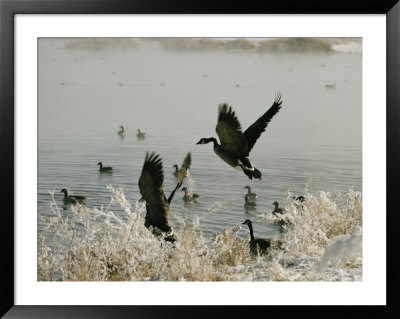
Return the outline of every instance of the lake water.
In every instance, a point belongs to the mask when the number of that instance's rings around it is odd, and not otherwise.
[[[50,190],[54,190],[57,203],[61,208],[63,195],[59,190],[66,188],[75,194],[87,196],[86,207],[99,207],[110,204],[111,194],[106,185],[122,188],[127,199],[133,204],[140,198],[138,182],[146,152],[154,151],[160,154],[164,169],[164,190],[167,197],[176,185],[172,165],[181,163],[188,151],[192,154],[189,183],[195,193],[200,195],[199,203],[185,207],[180,191],[175,196],[171,205],[171,224],[174,225],[174,216],[189,218],[202,214],[220,201],[223,205],[203,220],[201,228],[207,238],[224,228],[240,224],[246,219],[252,219],[256,237],[268,237],[277,233],[278,226],[256,217],[261,214],[271,212],[274,200],[284,207],[287,187],[294,196],[303,194],[305,185],[310,178],[309,192],[341,192],[351,189],[362,192],[362,53],[291,53],[283,54],[244,52],[181,52],[161,49],[156,41],[139,41],[139,48],[89,50],[64,48],[71,39],[40,39],[38,55],[38,155],[38,214],[44,217],[52,217]],[[195,145],[201,137],[217,137],[215,130],[217,118],[218,104],[226,102],[232,106],[244,130],[271,106],[277,92],[281,92],[283,101],[281,110],[272,120],[251,151],[249,158],[262,173],[262,180],[251,180],[225,163],[213,153],[212,144]],[[246,184],[259,195],[256,211],[245,212],[243,204]],[[114,169],[112,175],[100,174],[96,164],[100,161]],[[136,137],[137,128],[145,131],[147,138],[139,141]],[[117,134],[120,125],[124,126],[127,133],[123,140]],[[38,233],[42,231],[47,221],[38,218]],[[239,234],[243,237],[248,236],[248,228],[242,227]],[[113,209],[117,215],[124,210],[116,205]],[[334,83],[337,87],[329,89],[325,85]]]

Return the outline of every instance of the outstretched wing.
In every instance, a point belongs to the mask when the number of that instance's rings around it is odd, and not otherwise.
[[[241,130],[241,126],[231,106],[229,106],[226,104],[220,104],[219,107],[219,113],[216,131],[219,137],[221,145],[224,149],[236,155],[241,156],[245,155],[247,152],[247,141],[243,134]]]
[[[248,145],[247,152],[246,156],[248,156],[250,152],[257,140],[260,136],[262,132],[264,132],[268,124],[275,114],[280,110],[282,102],[281,99],[281,94],[277,93],[275,100],[272,106],[247,129],[243,134],[247,141]]]
[[[181,167],[178,174],[178,181],[177,185],[170,195],[168,199],[168,203],[170,203],[175,193],[180,187],[182,185],[183,181],[186,176],[187,172],[190,167],[191,163],[191,153],[188,153],[184,159],[182,163]]]
[[[139,189],[143,199],[146,201],[147,214],[145,219],[152,220],[151,224],[157,225],[160,224],[167,223],[168,206],[166,200],[162,187],[164,178],[161,158],[156,154],[154,152],[150,154],[147,152],[141,175],[139,179]]]

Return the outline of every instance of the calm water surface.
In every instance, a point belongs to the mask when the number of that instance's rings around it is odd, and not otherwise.
[[[172,165],[181,163],[187,152],[192,152],[191,185],[200,197],[199,204],[184,207],[182,199],[183,191],[176,194],[171,206],[172,215],[188,218],[201,214],[218,202],[224,203],[217,211],[207,216],[202,225],[206,236],[249,219],[253,220],[256,235],[268,237],[276,232],[276,227],[255,217],[260,214],[272,211],[274,200],[284,205],[286,187],[295,195],[301,195],[308,178],[317,179],[309,185],[312,191],[345,191],[352,187],[356,190],[362,191],[362,119],[361,80],[362,54],[273,54],[210,52],[177,52],[160,50],[154,43],[145,42],[138,49],[126,50],[107,49],[99,51],[89,50],[65,50],[63,39],[40,39],[39,44],[39,129],[38,214],[51,217],[49,191],[55,190],[56,202],[62,207],[62,188],[67,188],[75,194],[87,196],[87,207],[98,207],[109,205],[111,194],[105,186],[123,187],[125,195],[133,204],[140,197],[138,182],[146,151],[155,151],[162,156],[165,177],[164,190],[168,197],[175,185]],[[246,176],[227,165],[213,153],[212,144],[194,145],[201,137],[217,137],[215,132],[218,104],[225,102],[233,106],[244,130],[271,106],[278,91],[282,93],[283,100],[282,109],[272,120],[251,151],[250,158],[263,175],[263,179],[250,181]],[[243,206],[246,184],[259,195],[257,211],[246,213]],[[96,165],[99,161],[115,169],[111,175],[100,174]],[[135,134],[138,128],[147,133],[146,140],[138,141]],[[123,141],[117,134],[120,125],[124,125],[127,133]],[[327,89],[324,85],[335,83],[336,89]],[[38,220],[38,232],[43,228],[42,221]],[[245,236],[248,230],[244,228],[240,231]],[[112,207],[117,213],[122,208]]]

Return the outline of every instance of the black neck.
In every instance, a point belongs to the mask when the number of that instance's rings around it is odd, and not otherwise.
[[[102,164],[102,163],[97,164],[100,166],[100,170],[101,169],[103,165]]]
[[[251,190],[249,186],[247,189],[248,189],[248,194],[251,194]]]
[[[249,226],[251,240],[254,240],[254,237],[252,225],[251,223],[248,223],[248,228]]]
[[[205,139],[206,143],[213,142],[214,146],[215,147],[219,146],[218,142],[217,141],[214,137],[210,137],[212,138],[207,138]]]

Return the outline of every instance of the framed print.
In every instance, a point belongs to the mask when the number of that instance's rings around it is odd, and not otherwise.
[[[329,2],[323,5],[295,7],[288,11],[283,5],[222,8],[205,2],[198,6],[178,2],[72,1],[35,2],[1,1],[1,166],[5,171],[2,196],[4,209],[2,238],[4,242],[1,314],[6,317],[123,317],[194,316],[256,313],[261,309],[270,313],[307,314],[313,305],[316,313],[329,309],[336,314],[354,316],[356,312],[373,312],[387,318],[399,312],[393,297],[394,279],[394,196],[398,157],[397,143],[399,111],[399,4],[390,0],[383,4],[352,2],[346,9]]]

